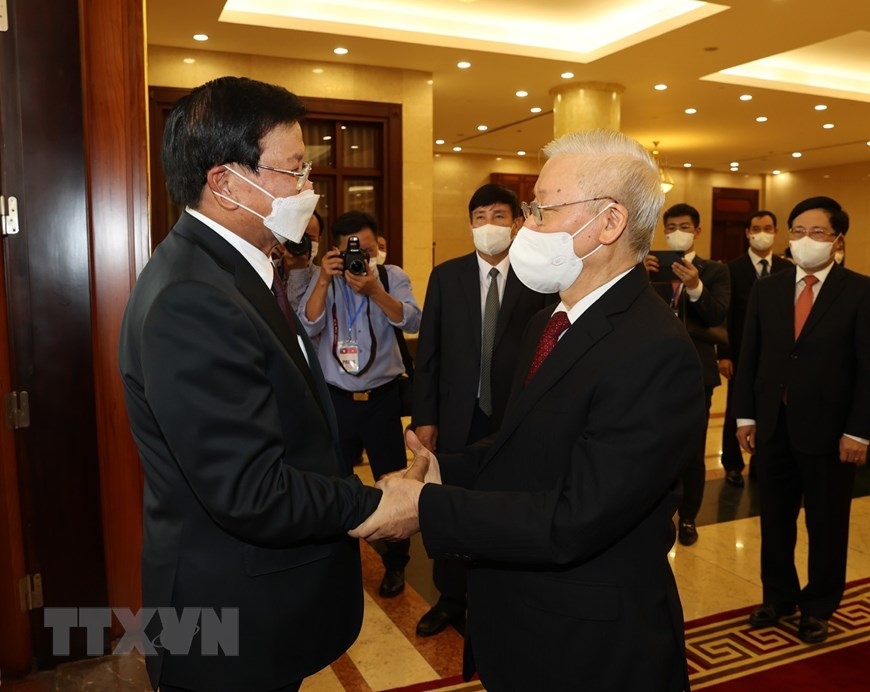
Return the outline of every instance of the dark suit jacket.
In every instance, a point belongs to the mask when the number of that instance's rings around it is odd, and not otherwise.
[[[748,252],[727,263],[729,272],[731,289],[727,323],[729,343],[718,349],[717,357],[720,359],[727,358],[737,363],[739,359],[740,344],[742,339],[743,327],[751,290],[758,277],[751,258]],[[769,268],[771,274],[793,267],[792,263],[772,253],[770,259],[771,263]]]
[[[735,417],[756,420],[758,442],[770,440],[775,430],[784,395],[787,391],[788,435],[795,450],[808,454],[837,454],[840,436],[845,433],[870,440],[870,279],[835,264],[822,285],[799,339],[794,340],[794,314],[796,271],[793,267],[757,282],[751,291],[737,373]]]
[[[198,635],[188,656],[147,656],[151,682],[200,690],[270,690],[316,672],[343,653],[360,631],[362,610],[361,570],[358,543],[344,535],[377,506],[381,492],[361,485],[356,477],[340,478],[334,416],[313,349],[308,351],[313,370],[306,365],[298,343],[271,292],[247,261],[215,232],[185,213],[145,267],[131,295],[122,324],[119,358],[130,422],[144,469],[143,605],[147,607],[239,608],[239,656],[202,656]]]
[[[463,448],[467,441],[480,379],[481,315],[479,268],[475,252],[440,264],[431,273],[427,290],[416,354],[414,393],[413,425],[439,425],[438,450],[455,450]],[[537,293],[525,287],[512,270],[508,271],[497,323],[493,352],[491,386],[493,407],[492,420],[493,430],[497,429],[502,420],[516,366],[520,339],[531,316],[544,307],[557,301],[558,295]]]
[[[686,679],[682,610],[667,555],[676,538],[672,518],[678,504],[677,480],[699,446],[706,413],[700,363],[686,331],[652,289],[641,264],[615,284],[570,327],[527,386],[521,384],[551,310],[535,315],[523,340],[515,385],[499,434],[459,454],[440,457],[444,481],[465,487],[425,485],[419,503],[423,540],[430,557],[469,559],[466,674],[475,663],[483,682],[490,690],[683,691]]]
[[[692,261],[693,265],[698,268],[703,288],[700,298],[692,303],[684,288],[680,295],[678,316],[684,323],[696,348],[702,364],[705,387],[717,387],[721,382],[718,366],[716,345],[710,338],[710,327],[725,326],[728,313],[730,290],[729,274],[726,265],[716,261],[702,259],[696,254]]]

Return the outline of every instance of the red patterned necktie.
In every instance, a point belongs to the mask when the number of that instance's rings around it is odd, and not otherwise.
[[[819,281],[814,275],[807,274],[803,280],[805,285],[798,297],[795,304],[795,320],[794,324],[795,334],[795,339],[797,339],[807,320],[813,305],[813,285]]]
[[[555,348],[560,336],[571,324],[566,312],[562,311],[558,311],[551,316],[540,338],[528,373],[525,380],[526,385],[528,383],[540,367],[551,351]]]

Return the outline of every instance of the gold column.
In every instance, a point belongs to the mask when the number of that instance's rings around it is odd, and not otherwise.
[[[563,134],[574,131],[601,128],[620,130],[620,117],[621,95],[624,91],[624,86],[613,83],[589,82],[573,82],[551,89],[549,93],[553,96],[554,126],[554,137],[558,138]]]

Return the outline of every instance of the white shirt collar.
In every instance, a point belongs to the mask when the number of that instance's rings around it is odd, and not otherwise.
[[[479,252],[475,251],[475,254],[479,269],[479,277],[481,282],[485,282],[489,274],[490,270],[494,267],[498,269],[501,276],[505,279],[509,268],[510,264],[508,255],[496,265],[492,265],[481,257]]]
[[[829,274],[835,263],[832,262],[822,269],[814,272],[808,272],[796,264],[796,283],[800,283],[808,273],[812,273],[819,280],[818,285],[820,287]]]
[[[571,325],[608,290],[634,268],[634,266],[616,276],[606,283],[600,286],[585,296],[570,309],[568,309],[564,302],[560,302],[554,312],[562,311],[566,311]]]

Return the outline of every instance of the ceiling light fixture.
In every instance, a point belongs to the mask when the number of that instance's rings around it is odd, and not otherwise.
[[[207,34],[199,33],[198,34],[194,34],[192,38],[196,41],[203,42],[209,40],[209,38]]]
[[[744,101],[751,101],[753,97],[749,94],[743,94],[739,96],[739,100]]]
[[[739,165],[740,165],[738,161],[733,161],[728,164],[732,167],[739,167]]]
[[[774,169],[772,172],[773,175],[779,175],[781,174],[781,170],[777,169]]]
[[[768,121],[768,118],[765,116],[759,116],[757,117],[756,118],[756,122],[763,123]]]
[[[526,154],[527,153],[523,150],[519,150],[518,152],[517,150],[517,155],[520,156],[525,156]]]
[[[802,157],[802,153],[800,152],[794,152],[790,155],[794,158],[800,158]]]
[[[455,146],[451,149],[455,152],[460,152],[462,151],[462,147],[460,146]]]
[[[471,63],[467,61],[461,61],[457,63],[457,67],[460,69],[467,69],[471,67]]]
[[[348,54],[349,50],[347,48],[341,47],[337,47],[332,51],[337,55],[344,55]]]
[[[836,126],[832,123],[826,123],[822,125],[823,129],[832,129]]]
[[[193,58],[187,57],[189,58],[184,58],[183,61],[186,64],[193,64],[197,61]]]
[[[561,74],[560,76],[564,79],[571,79],[575,76],[573,72],[567,71],[562,73]]]
[[[531,109],[530,107],[530,112],[534,114],[540,113],[542,112],[542,108],[540,107],[532,107]]]
[[[436,139],[435,142],[436,145],[443,145],[445,142],[445,140],[441,139]]]
[[[814,110],[819,111],[823,111],[828,109],[827,105],[823,104],[819,104],[815,106],[814,105]]]
[[[687,169],[692,167],[692,164],[689,162],[685,162],[683,165],[684,168],[688,168]]]
[[[697,109],[695,108],[689,108],[685,109],[684,113],[688,115],[692,115],[697,113]]]
[[[668,86],[667,84],[662,83],[654,85],[654,89],[658,91],[662,91],[667,90]]]
[[[488,130],[488,126],[483,124],[477,126],[477,130],[482,132]]]
[[[519,90],[515,92],[515,95],[520,98],[523,98],[528,96],[528,92],[524,90]]]
[[[661,188],[664,193],[668,193],[674,188],[674,180],[662,165],[658,148],[659,141],[653,141],[654,147],[652,154],[655,161],[659,168],[660,174],[660,182]]]

